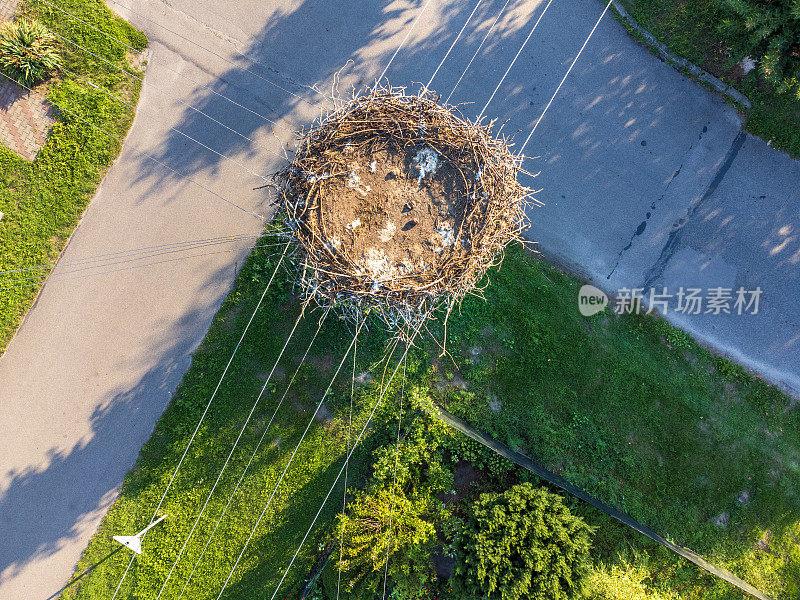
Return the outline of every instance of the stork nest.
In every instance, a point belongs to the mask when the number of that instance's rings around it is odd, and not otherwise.
[[[532,192],[517,181],[522,159],[511,152],[508,139],[492,136],[491,123],[469,122],[455,107],[438,104],[433,94],[407,95],[402,89],[382,88],[360,96],[323,117],[303,132],[294,160],[274,177],[280,193],[279,203],[303,269],[302,285],[318,301],[353,317],[374,310],[390,327],[417,322],[445,302],[451,307],[474,289],[488,268],[501,262],[504,248],[528,226],[524,210]]]

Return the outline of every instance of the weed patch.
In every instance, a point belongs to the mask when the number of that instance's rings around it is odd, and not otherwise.
[[[4,350],[37,295],[41,281],[31,275],[45,275],[49,270],[29,270],[56,260],[107,170],[120,151],[120,143],[99,130],[123,140],[133,120],[133,111],[107,95],[104,90],[125,98],[135,105],[138,99],[140,82],[129,75],[65,43],[60,46],[65,67],[101,87],[93,88],[68,78],[51,80],[36,91],[46,90],[48,98],[65,109],[54,126],[47,141],[35,161],[31,162],[0,146],[0,210],[4,215],[0,225],[0,297],[0,354]],[[117,17],[99,0],[52,0],[54,4],[75,15],[103,33],[70,18],[48,4],[37,0],[27,0],[21,7],[22,13],[116,65],[141,73],[130,62],[124,45],[107,36],[113,36],[138,49],[144,49],[147,43],[145,36]]]

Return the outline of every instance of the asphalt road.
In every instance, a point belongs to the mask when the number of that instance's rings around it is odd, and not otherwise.
[[[532,183],[545,207],[531,210],[531,238],[540,243],[540,250],[612,292],[624,287],[762,287],[763,294],[758,315],[672,315],[682,326],[779,383],[800,390],[798,279],[800,211],[800,164],[741,133],[736,111],[652,56],[607,15],[526,149],[529,170],[542,172]],[[394,86],[427,83],[475,5],[464,1],[433,0],[406,39],[421,3],[397,1],[386,4],[325,0],[211,2],[207,0],[129,0],[138,16],[113,3],[109,5],[148,33],[150,61],[137,117],[124,148],[77,229],[55,273],[74,260],[128,249],[259,231],[260,221],[209,193],[189,178],[260,215],[268,211],[265,190],[252,190],[281,163],[277,143],[316,115],[339,70],[339,95],[378,76],[403,42],[387,73]],[[45,598],[61,589],[180,379],[250,247],[242,241],[227,252],[47,284],[0,363],[0,598]],[[596,0],[554,0],[485,112],[524,140],[604,7]],[[512,0],[451,98],[470,116],[479,113],[544,8],[542,1]],[[483,0],[430,87],[448,96],[505,0]],[[237,131],[238,135],[186,107],[187,103]],[[139,153],[145,152],[182,174],[178,176]],[[221,154],[210,151],[169,128],[176,128]]]

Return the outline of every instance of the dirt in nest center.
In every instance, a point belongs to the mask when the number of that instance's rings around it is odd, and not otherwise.
[[[362,154],[344,155],[345,172],[340,176],[327,180],[323,186],[321,197],[321,224],[327,243],[351,260],[357,268],[357,274],[367,276],[377,286],[386,281],[434,272],[439,265],[466,252],[469,243],[458,235],[467,205],[467,183],[460,171],[432,149],[422,146],[412,146],[405,150],[382,149],[368,155]]]

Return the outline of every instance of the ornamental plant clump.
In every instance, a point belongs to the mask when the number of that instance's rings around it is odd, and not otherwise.
[[[502,493],[484,493],[476,500],[457,541],[456,577],[454,584],[465,597],[476,597],[492,600],[563,600],[583,597],[585,590],[585,579],[589,571],[590,536],[593,530],[580,518],[571,514],[561,497],[541,488],[534,488],[529,482],[515,486]]]
[[[41,24],[29,19],[22,19],[12,22],[8,22],[0,26],[0,72],[13,79],[24,86],[31,87],[45,80],[61,66],[61,56],[58,50],[55,37]]]
[[[760,75],[780,93],[791,93],[800,99],[800,0],[717,0],[723,11],[724,17],[721,26],[723,34],[732,41],[735,49],[743,55],[748,55],[758,60]]]

